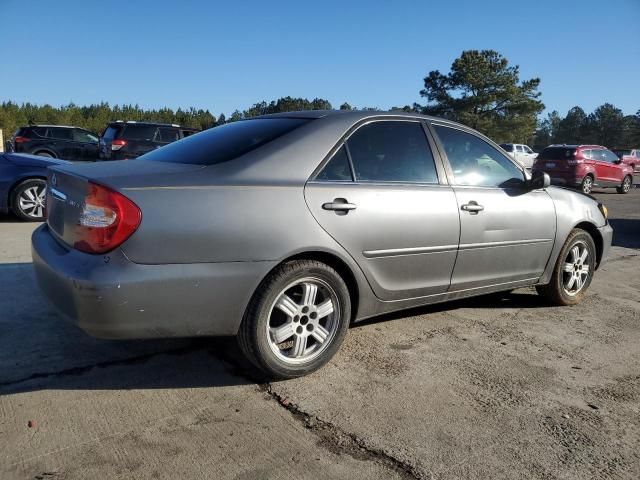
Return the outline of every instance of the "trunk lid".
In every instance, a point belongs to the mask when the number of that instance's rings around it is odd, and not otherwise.
[[[86,164],[73,164],[50,167],[48,171],[46,207],[47,211],[47,224],[54,235],[67,245],[73,245],[76,238],[76,231],[84,206],[86,196],[88,192],[89,182],[93,182],[110,188],[117,191],[127,188],[163,186],[169,186],[180,183],[184,173],[199,169],[206,168],[198,165],[168,163],[137,160],[132,162],[128,161],[101,162]]]

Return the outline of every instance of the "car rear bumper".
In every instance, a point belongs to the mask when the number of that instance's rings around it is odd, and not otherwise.
[[[32,255],[38,285],[53,304],[87,333],[100,338],[121,338],[119,339],[232,335],[237,333],[246,305],[260,281],[277,262],[239,262],[196,264],[148,265],[132,263],[119,249],[104,255],[92,255],[64,247],[50,234],[47,225],[42,225],[32,234]]]

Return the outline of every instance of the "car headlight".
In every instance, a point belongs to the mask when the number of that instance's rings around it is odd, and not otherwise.
[[[606,221],[607,218],[608,220],[608,210],[606,206],[601,203],[599,203],[598,206],[599,209],[603,215]]]

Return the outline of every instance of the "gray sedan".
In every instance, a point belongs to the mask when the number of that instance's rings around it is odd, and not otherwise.
[[[491,140],[462,125],[431,117],[397,113],[314,111],[270,115],[227,124],[192,136],[130,161],[57,166],[49,169],[46,223],[33,233],[33,259],[39,285],[54,304],[91,335],[113,338],[237,335],[243,352],[260,369],[275,378],[289,378],[309,373],[326,363],[337,351],[351,323],[390,311],[529,286],[557,305],[579,303],[610,247],[612,236],[605,207],[587,195],[549,186],[549,177],[540,172],[532,178]]]

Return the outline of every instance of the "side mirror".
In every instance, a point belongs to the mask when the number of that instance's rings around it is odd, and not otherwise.
[[[551,182],[549,175],[547,173],[540,171],[536,171],[532,173],[532,176],[528,183],[531,189],[544,189],[550,186]]]
[[[622,159],[619,158],[615,160],[614,163],[616,164],[620,164],[622,163]]]

